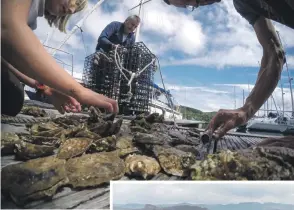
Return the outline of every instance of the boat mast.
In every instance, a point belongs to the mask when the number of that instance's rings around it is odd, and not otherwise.
[[[139,33],[141,24],[139,24],[136,31],[135,38],[135,42],[138,42],[139,37]],[[138,16],[141,18],[140,16],[142,7],[142,1],[144,0],[140,0],[139,12]]]
[[[293,118],[294,114],[294,106],[293,97],[292,86],[292,82],[290,82],[294,79],[292,77],[291,79],[288,68],[287,60],[285,56],[285,60],[285,61],[287,73],[290,86],[291,101],[292,109],[292,115],[291,115]],[[283,49],[283,45],[279,34],[279,31],[276,31],[280,42]],[[286,57],[286,52],[284,50],[285,54]]]
[[[140,4],[137,5],[130,9],[128,10],[130,11],[138,7],[139,7],[139,11],[138,15],[142,21],[141,15],[140,17],[141,13],[141,10],[143,6],[143,4],[145,4],[151,1],[152,0],[147,0],[143,2],[143,0],[140,0]],[[135,38],[135,42],[138,42],[139,37],[140,33],[141,23],[140,23],[137,28],[136,31]]]
[[[281,84],[282,98],[282,115],[284,118],[284,110],[285,112],[284,107],[284,98],[283,85],[281,80],[280,79]]]
[[[77,30],[81,28],[85,21],[89,16],[90,15],[106,0],[99,0],[90,10],[80,21],[76,24],[70,32],[64,39],[58,47],[52,52],[52,56],[54,56],[58,49],[59,50],[68,40]]]

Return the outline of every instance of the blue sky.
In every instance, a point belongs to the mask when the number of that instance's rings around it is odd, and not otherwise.
[[[224,181],[216,182],[180,182],[182,183],[157,181],[151,182],[126,182],[124,181],[120,182],[112,182],[112,197],[114,204],[125,204],[129,203],[146,204],[175,204],[180,203],[203,204],[228,204],[250,202],[269,203],[294,204],[293,198],[294,194],[294,182],[285,183],[287,182],[234,182],[230,181],[228,182]]]
[[[235,10],[231,0],[223,1],[208,7],[202,7],[192,12],[183,9],[179,9],[169,6],[158,0],[154,0],[144,5],[141,15],[142,20],[139,41],[143,41],[152,52],[159,58],[165,84],[174,96],[176,101],[180,104],[196,108],[205,111],[216,111],[221,108],[237,108],[243,104],[243,89],[245,93],[245,98],[248,94],[248,81],[250,90],[253,88],[259,68],[258,63],[262,56],[262,49],[258,42],[252,27]],[[77,31],[68,41],[62,49],[73,54],[74,58],[74,76],[80,78],[82,74],[85,56],[94,52],[98,36],[106,25],[112,21],[124,21],[127,16],[138,13],[137,9],[130,12],[127,10],[139,3],[139,0],[105,0],[98,9],[89,16],[82,28],[86,48],[82,41],[81,31]],[[294,62],[294,30],[276,23],[274,23],[280,34],[287,53],[288,62],[291,76],[293,74]],[[42,42],[50,35],[48,45],[55,47],[62,41],[65,35],[60,33],[55,29],[54,34],[44,19],[41,18],[38,21],[38,28],[35,32]],[[282,79],[285,95],[285,107],[288,111],[291,106],[290,94],[286,71],[284,71]],[[277,88],[273,95],[279,107],[282,107],[281,89]],[[86,11],[76,15],[71,19],[68,27],[69,31]],[[71,63],[70,56],[58,52],[57,57],[67,63]],[[155,82],[161,85],[158,71],[155,76]],[[96,2],[90,0],[89,9]],[[64,68],[71,71],[69,67]],[[234,85],[236,93],[234,95]]]

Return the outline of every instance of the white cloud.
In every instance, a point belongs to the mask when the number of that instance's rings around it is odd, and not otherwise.
[[[138,203],[145,204],[171,204],[187,202],[193,204],[223,204],[247,202],[259,202],[261,203],[272,202],[288,204],[294,204],[292,195],[294,191],[294,183],[268,183],[270,182],[262,183],[256,183],[240,182],[236,183],[228,182],[218,182],[214,183],[208,182],[182,182],[181,184],[173,182],[151,182],[146,183],[140,182],[132,183],[134,182],[113,182],[113,188],[112,188],[114,204]]]

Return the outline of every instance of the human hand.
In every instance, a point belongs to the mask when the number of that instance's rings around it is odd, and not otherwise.
[[[118,105],[117,101],[113,99],[107,97],[101,94],[99,94],[89,89],[82,87],[81,89],[75,92],[73,92],[73,97],[77,99],[80,103],[87,105],[91,105],[99,108],[103,108],[110,112],[118,113],[119,112]]]
[[[245,123],[246,121],[247,112],[244,109],[240,108],[241,109],[232,110],[228,110],[220,109],[210,122],[207,131],[209,134],[213,135],[215,131],[215,138],[218,139],[222,137],[230,130]]]
[[[62,114],[63,114],[66,112],[80,112],[81,110],[81,106],[79,102],[75,99],[72,97],[66,95],[52,88],[48,88],[44,90],[43,94],[49,97],[49,99],[56,109]]]

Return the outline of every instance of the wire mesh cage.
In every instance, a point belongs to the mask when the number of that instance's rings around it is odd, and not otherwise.
[[[154,77],[154,73],[156,70],[155,57],[143,42],[137,42],[131,47],[118,48],[117,53],[120,59],[118,60],[106,53],[97,55],[95,53],[86,57],[84,66],[83,77],[83,82],[86,87],[96,92],[117,100],[119,105],[120,114],[129,115],[144,113],[148,112],[152,96],[152,86]],[[136,75],[129,85],[128,84],[131,78],[132,73]],[[127,70],[119,69],[119,65]]]

